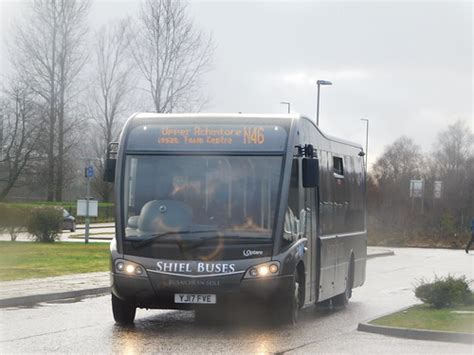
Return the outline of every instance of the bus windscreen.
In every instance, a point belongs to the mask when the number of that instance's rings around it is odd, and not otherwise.
[[[285,150],[287,137],[287,133],[285,129],[277,125],[253,125],[203,124],[189,125],[175,124],[171,125],[165,124],[140,125],[132,129],[128,138],[127,145],[127,151],[248,151],[259,151],[280,152]]]
[[[246,235],[271,237],[274,217],[279,191],[282,157],[278,156],[223,156],[149,155],[128,155],[126,161],[124,192],[124,204],[127,221],[126,237],[136,238],[170,232],[181,231],[191,232],[210,231],[233,235]]]

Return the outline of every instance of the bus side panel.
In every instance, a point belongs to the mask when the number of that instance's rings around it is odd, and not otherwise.
[[[362,248],[359,255],[356,255],[355,262],[354,284],[353,287],[359,287],[363,285],[365,281],[366,272],[367,250],[366,244],[367,237],[365,232],[364,234],[365,244]]]
[[[318,301],[322,301],[330,298],[335,295],[334,290],[334,282],[335,274],[337,241],[335,236],[319,237],[320,263],[319,288],[319,294]]]

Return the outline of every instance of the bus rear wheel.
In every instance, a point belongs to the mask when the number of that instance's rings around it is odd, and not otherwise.
[[[352,257],[350,263],[350,264],[348,272],[348,277],[346,283],[346,288],[344,292],[343,293],[336,296],[332,299],[332,305],[336,308],[342,308],[346,307],[352,295],[352,292],[354,280],[354,263]]]
[[[112,294],[112,305],[113,315],[116,323],[123,325],[128,325],[133,323],[135,318],[136,310],[136,306],[128,302],[122,300]]]

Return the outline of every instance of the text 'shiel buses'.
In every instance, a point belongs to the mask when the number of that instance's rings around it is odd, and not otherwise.
[[[250,150],[255,149],[269,151],[281,151],[285,149],[287,137],[287,133],[282,127],[274,125],[197,125],[193,126],[189,125],[145,125],[136,127],[132,130],[128,141],[127,148],[131,150],[146,150],[150,149],[175,150],[213,150],[217,149],[237,151],[240,150]]]

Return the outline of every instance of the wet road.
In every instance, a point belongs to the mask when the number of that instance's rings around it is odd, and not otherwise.
[[[396,256],[371,259],[368,263],[366,284],[361,288],[354,290],[353,298],[346,310],[321,312],[310,309],[304,311],[297,326],[273,326],[259,310],[238,310],[238,322],[222,322],[211,324],[196,321],[192,312],[138,310],[135,325],[131,327],[119,327],[114,324],[111,312],[109,296],[85,299],[70,303],[45,303],[33,308],[18,309],[14,308],[0,310],[0,352],[5,353],[45,352],[78,353],[121,353],[128,354],[157,352],[172,353],[278,353],[286,352],[307,353],[458,353],[472,353],[472,346],[466,345],[400,339],[357,332],[357,323],[417,302],[412,293],[414,281],[423,277],[430,278],[447,274],[464,275],[472,279],[474,255],[467,255],[462,251],[418,249],[394,249]]]

